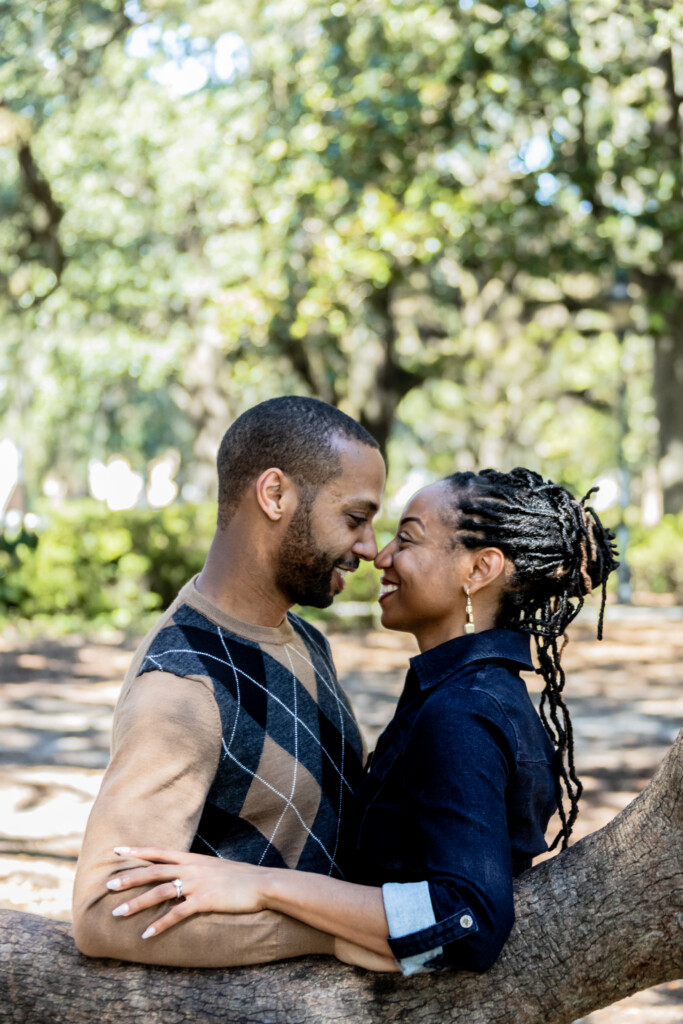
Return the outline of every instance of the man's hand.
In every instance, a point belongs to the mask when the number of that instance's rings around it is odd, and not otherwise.
[[[114,853],[150,862],[148,866],[126,870],[107,882],[107,890],[118,892],[148,884],[153,885],[146,892],[115,908],[112,915],[127,917],[148,908],[171,900],[175,901],[171,909],[145,931],[141,938],[146,939],[160,934],[187,917],[200,912],[255,913],[265,908],[263,889],[269,868],[188,852],[154,847],[116,847]]]

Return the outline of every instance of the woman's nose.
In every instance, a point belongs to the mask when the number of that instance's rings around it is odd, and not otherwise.
[[[374,561],[375,568],[381,569],[390,567],[392,563],[392,556],[393,540],[383,548],[377,555]]]

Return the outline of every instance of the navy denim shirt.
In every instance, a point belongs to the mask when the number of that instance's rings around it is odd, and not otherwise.
[[[347,878],[382,887],[390,932],[389,943],[404,973],[444,966],[480,972],[493,965],[514,923],[512,878],[531,865],[532,858],[548,848],[543,835],[556,804],[552,746],[518,672],[532,669],[529,636],[512,631],[495,629],[456,638],[413,658],[395,716],[378,741],[370,766],[355,795],[354,812],[355,841]]]

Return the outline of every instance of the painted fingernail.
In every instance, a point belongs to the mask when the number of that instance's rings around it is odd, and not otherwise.
[[[119,855],[126,854],[131,852],[131,848],[127,846],[114,847],[113,852]]]
[[[151,937],[156,934],[154,926],[149,926],[142,935],[141,937],[143,940]]]
[[[120,888],[122,883],[120,879],[112,879],[106,883],[106,888],[110,890],[116,890]]]
[[[123,916],[127,914],[129,910],[129,905],[126,903],[115,908],[112,912],[112,916]]]

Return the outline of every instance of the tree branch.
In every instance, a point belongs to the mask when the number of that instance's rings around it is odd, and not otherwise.
[[[25,225],[29,240],[28,246],[23,247],[22,260],[36,257],[29,251],[34,244],[40,247],[40,261],[55,274],[55,283],[48,291],[33,300],[33,306],[43,303],[59,286],[61,278],[66,262],[66,258],[59,234],[59,228],[64,212],[53,196],[49,182],[42,174],[35,161],[29,142],[23,140],[19,146],[17,155],[25,190],[35,203],[44,209],[47,219],[45,226],[37,227],[33,224]]]
[[[659,63],[665,74],[667,95],[669,102],[669,115],[668,128],[677,140],[680,155],[681,133],[681,121],[680,114],[683,97],[677,92],[676,85],[672,49],[669,45],[661,54]]]
[[[681,977],[683,966],[683,730],[647,789],[607,826],[521,876],[515,884],[516,925],[497,963],[483,976],[446,971],[410,978],[366,973],[323,958],[298,960],[258,967],[217,970],[174,969],[86,959],[76,952],[67,925],[16,912],[0,911],[0,1003],[5,1020],[17,1024],[116,1024],[120,1021],[159,1024],[197,1019],[204,1024],[330,1024],[383,1024],[395,1020],[443,1024],[565,1024],[638,990]]]

